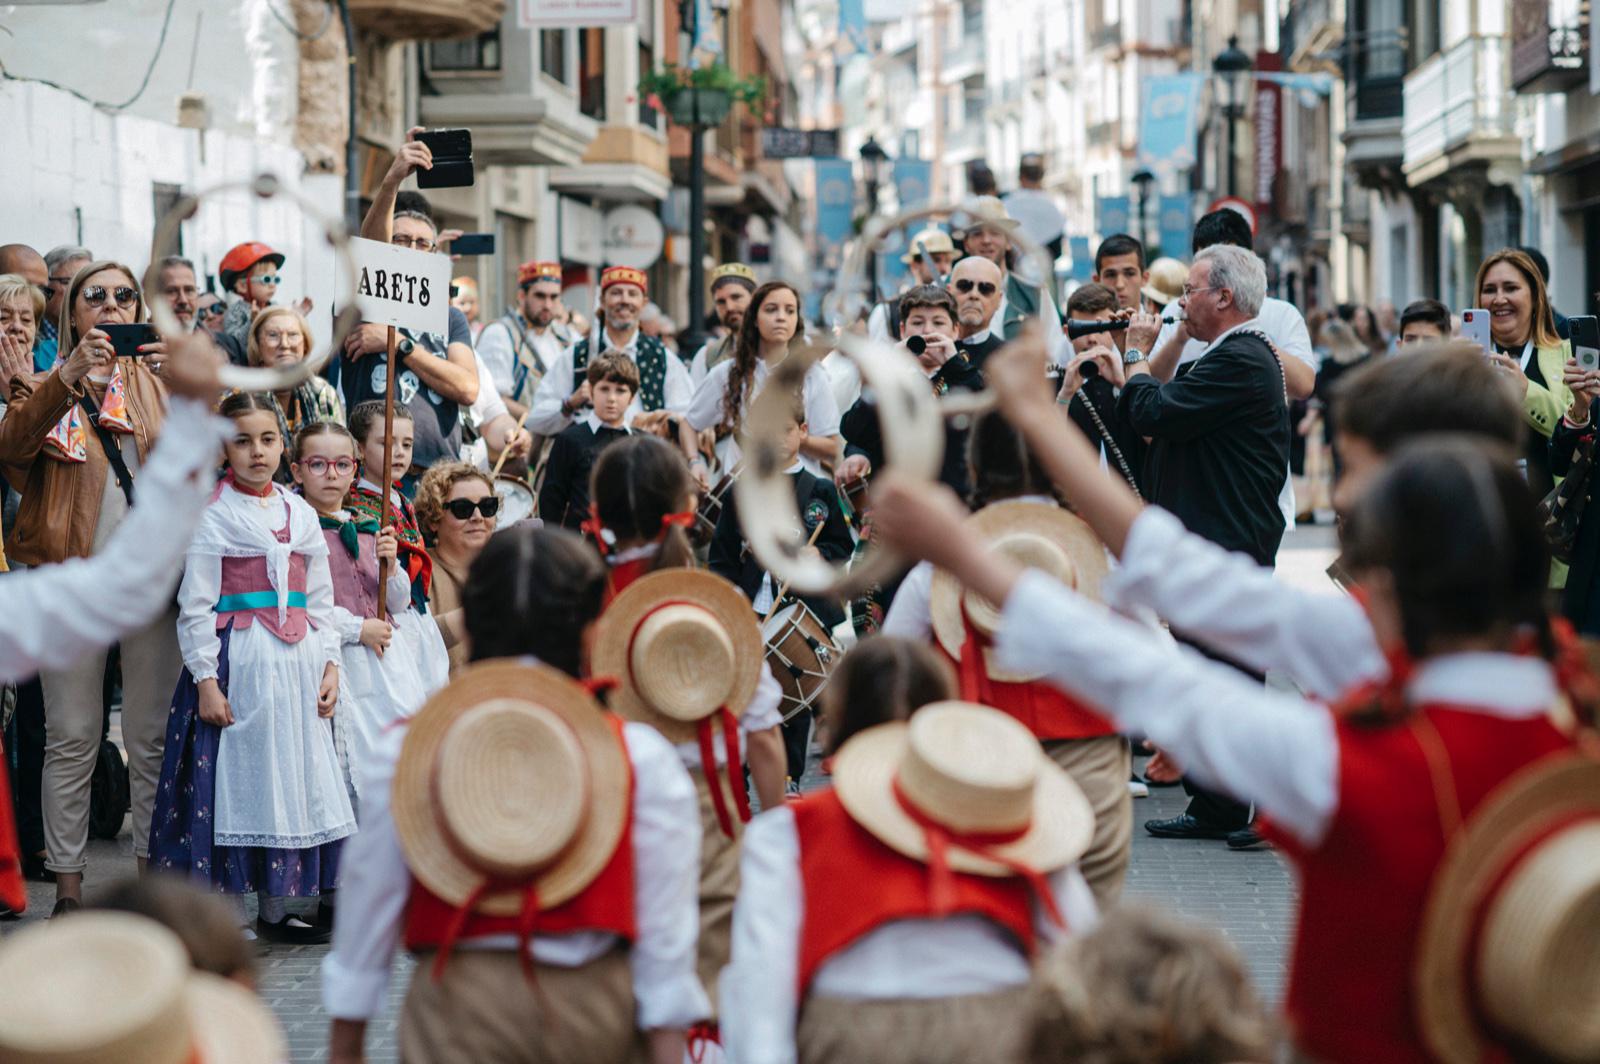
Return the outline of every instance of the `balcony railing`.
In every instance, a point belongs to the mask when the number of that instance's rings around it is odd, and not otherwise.
[[[1432,158],[1454,150],[1473,138],[1510,138],[1513,134],[1512,98],[1508,78],[1509,38],[1498,36],[1478,36],[1466,38],[1447,51],[1432,56],[1405,78],[1403,129],[1405,170],[1409,172]]]

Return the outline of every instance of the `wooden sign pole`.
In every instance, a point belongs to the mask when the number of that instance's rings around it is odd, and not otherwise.
[[[392,461],[397,343],[397,329],[391,325],[387,331],[387,369],[385,393],[384,437],[380,519],[380,530],[391,525]],[[380,561],[378,579],[379,619],[388,620],[387,599],[387,582],[390,574],[391,560],[386,558]]]

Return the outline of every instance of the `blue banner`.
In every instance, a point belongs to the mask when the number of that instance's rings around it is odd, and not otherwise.
[[[1164,195],[1159,198],[1159,213],[1157,229],[1160,255],[1187,261],[1191,255],[1193,219],[1190,194],[1172,195]]]
[[[1170,75],[1147,76],[1142,79],[1142,104],[1137,158],[1140,164],[1161,175],[1170,176],[1180,171],[1191,169],[1195,164],[1196,123],[1203,76],[1197,73],[1182,73]]]
[[[1120,233],[1131,233],[1134,224],[1129,195],[1098,197],[1097,228],[1101,238]]]
[[[1088,282],[1094,271],[1094,265],[1092,260],[1088,236],[1070,236],[1067,241],[1068,248],[1072,263],[1070,277],[1081,282]]]
[[[892,177],[897,193],[899,210],[903,212],[926,206],[929,202],[932,172],[932,163],[927,160],[912,158],[899,158],[893,162]]]
[[[867,51],[869,43],[867,21],[865,10],[865,0],[839,0],[839,29],[841,38],[848,43],[853,51],[859,53]]]

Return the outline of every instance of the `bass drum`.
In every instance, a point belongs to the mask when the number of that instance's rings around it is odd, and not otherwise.
[[[813,707],[842,653],[823,624],[804,603],[796,602],[771,616],[763,625],[762,633],[766,651],[766,660],[783,691],[780,710],[785,721]]]
[[[500,509],[496,523],[496,529],[502,529],[535,517],[536,499],[532,490],[523,479],[501,474],[494,479],[494,491],[500,502]]]

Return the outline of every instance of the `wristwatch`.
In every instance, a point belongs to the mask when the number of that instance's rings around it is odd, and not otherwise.
[[[397,357],[402,358],[408,357],[415,350],[415,343],[410,337],[402,337],[397,341],[396,348]]]
[[[1146,356],[1142,351],[1137,348],[1130,348],[1123,353],[1123,361],[1126,366],[1130,366],[1145,360]]]

